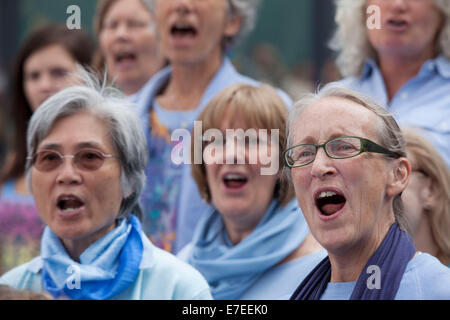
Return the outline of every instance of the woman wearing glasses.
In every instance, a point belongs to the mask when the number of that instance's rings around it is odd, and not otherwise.
[[[47,100],[34,114],[29,125],[27,136],[28,156],[26,170],[27,183],[34,197],[39,214],[47,226],[41,241],[41,255],[27,263],[13,269],[0,278],[0,283],[20,289],[49,292],[54,297],[62,296],[72,299],[210,299],[209,286],[199,273],[189,266],[180,262],[171,255],[153,246],[142,232],[138,199],[144,186],[147,157],[145,137],[139,127],[139,122],[127,101],[111,88],[101,88],[85,74],[86,84],[65,89]]]
[[[297,199],[312,233],[320,244],[328,251],[328,255],[306,278],[298,287],[291,299],[448,299],[450,295],[450,270],[431,255],[417,251],[410,236],[403,230],[403,219],[401,194],[406,187],[412,167],[407,159],[403,137],[394,119],[384,109],[358,93],[345,89],[329,86],[315,95],[310,95],[297,102],[290,113],[288,127],[288,148],[285,152],[285,161],[289,167]]]

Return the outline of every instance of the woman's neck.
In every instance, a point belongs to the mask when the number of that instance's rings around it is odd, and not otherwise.
[[[440,252],[439,248],[434,238],[429,219],[429,214],[423,212],[424,219],[421,219],[413,235],[415,247],[422,252],[428,253],[438,258]]]
[[[385,221],[388,223],[381,225],[381,223],[377,223],[372,234],[366,236],[359,240],[358,244],[349,246],[332,252],[328,250],[331,267],[331,282],[352,282],[357,280],[367,262],[381,244],[386,236],[393,221]]]
[[[385,82],[388,98],[390,102],[401,87],[406,83],[417,75],[425,62],[435,56],[434,51],[426,51],[421,54],[412,56],[406,55],[381,55],[379,58],[379,66]]]
[[[156,98],[159,105],[168,110],[174,110],[183,111],[192,110],[197,108],[206,89],[215,75],[218,71],[222,63],[222,56],[220,54],[215,57],[195,64],[179,63],[172,64],[172,70],[169,82],[163,93]]]
[[[161,58],[156,58],[149,68],[148,76],[133,80],[134,81],[126,81],[120,82],[120,80],[116,80],[117,84],[126,96],[130,96],[138,92],[147,82],[152,76],[163,68],[166,62],[164,58],[160,57]]]
[[[85,250],[95,242],[103,236],[112,230],[116,227],[116,222],[113,223],[104,227],[97,231],[96,231],[89,235],[79,239],[60,239],[67,252],[72,259],[77,262],[80,262],[80,257]]]

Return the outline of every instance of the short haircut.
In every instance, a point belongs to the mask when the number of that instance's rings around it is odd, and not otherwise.
[[[378,122],[374,124],[379,144],[388,150],[401,156],[406,158],[406,148],[404,139],[401,131],[397,123],[391,114],[378,104],[368,97],[356,91],[344,88],[335,83],[331,83],[320,90],[316,93],[311,93],[305,96],[295,103],[290,112],[287,123],[287,148],[292,147],[292,133],[294,129],[294,124],[300,116],[302,112],[306,110],[309,106],[324,98],[333,97],[344,99],[355,103],[371,111],[377,116]],[[404,208],[400,192],[393,200],[393,209],[396,220],[402,228],[408,231],[408,226],[405,220],[404,213]],[[383,155],[388,160],[393,158],[388,155]]]
[[[67,88],[50,97],[32,116],[27,133],[27,142],[28,158],[33,156],[42,140],[48,135],[57,121],[64,117],[86,112],[91,113],[107,125],[112,143],[119,156],[121,169],[121,183],[124,196],[118,217],[125,217],[132,213],[140,217],[142,213],[139,205],[139,201],[145,182],[145,171],[148,159],[148,153],[146,139],[137,116],[133,110],[135,106],[125,98],[119,90],[105,84],[101,85],[98,79],[87,71],[80,69],[83,84]],[[26,166],[26,174],[28,186],[31,190],[31,163],[29,159]]]
[[[202,122],[202,136],[207,129],[219,129],[224,125],[223,121],[227,120],[231,122],[237,119],[241,120],[250,128],[271,130],[275,129],[279,129],[279,176],[277,184],[274,191],[274,198],[278,198],[281,206],[285,206],[294,196],[293,188],[289,182],[280,172],[284,165],[282,152],[286,143],[285,129],[287,116],[288,111],[284,103],[275,89],[267,85],[262,85],[257,87],[245,84],[237,84],[229,87],[222,91],[208,104],[200,115],[198,120]],[[194,164],[194,143],[191,144],[192,170],[192,175],[197,184],[201,196],[209,203],[211,203],[211,196],[206,176],[206,169],[205,164]]]

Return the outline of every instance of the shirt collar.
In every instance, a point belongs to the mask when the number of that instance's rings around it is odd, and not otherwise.
[[[444,78],[450,78],[450,60],[443,56],[442,54],[437,57],[429,60],[424,63],[419,74],[423,72],[436,72],[440,74]],[[379,69],[377,63],[372,59],[367,59],[363,66],[363,70],[361,75],[361,79],[363,80],[368,78],[372,75],[373,71]]]

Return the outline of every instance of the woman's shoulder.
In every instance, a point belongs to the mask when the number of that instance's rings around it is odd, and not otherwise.
[[[16,289],[25,289],[35,291],[41,291],[41,278],[42,260],[40,256],[38,256],[30,261],[14,268],[10,270],[4,274],[0,277],[0,284],[7,285]]]
[[[156,247],[153,247],[151,260],[142,267],[137,282],[143,282],[142,287],[152,288],[145,293],[143,299],[211,299],[209,287],[205,279],[198,271],[188,264],[179,259],[172,254]]]
[[[444,265],[436,258],[426,253],[421,253],[412,259],[408,264],[401,282],[399,290],[395,299],[449,299],[450,295],[450,269]]]

